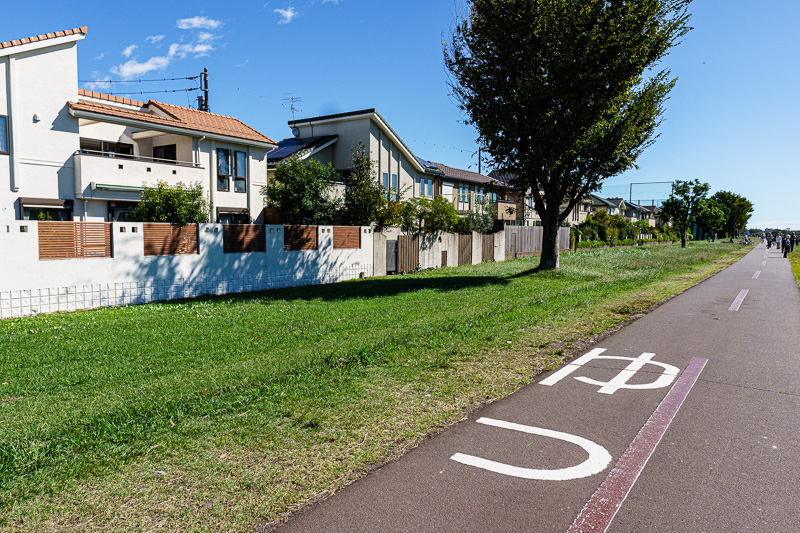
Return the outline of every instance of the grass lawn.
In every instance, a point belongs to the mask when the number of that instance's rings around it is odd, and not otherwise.
[[[798,283],[798,286],[800,286],[800,246],[796,246],[795,251],[789,254],[788,255],[793,273]]]
[[[481,264],[404,276],[250,294],[0,321],[0,531],[253,531],[286,517],[290,512],[349,483],[381,463],[400,455],[429,435],[456,422],[477,405],[503,397],[582,350],[595,338],[732,263],[751,249],[724,243],[692,243],[686,250],[673,246],[596,250],[563,255],[559,272],[532,273],[538,259]]]

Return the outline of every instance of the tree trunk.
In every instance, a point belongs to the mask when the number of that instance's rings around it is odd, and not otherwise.
[[[557,213],[554,220],[543,220],[543,236],[542,249],[539,266],[537,270],[541,271],[548,270],[555,270],[559,268],[559,258],[558,239],[559,225],[557,221]]]

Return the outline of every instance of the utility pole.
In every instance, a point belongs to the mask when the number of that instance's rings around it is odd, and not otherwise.
[[[204,71],[200,75],[200,89],[204,94],[198,97],[198,110],[208,112],[210,111],[209,102],[208,74],[208,69],[204,67]]]

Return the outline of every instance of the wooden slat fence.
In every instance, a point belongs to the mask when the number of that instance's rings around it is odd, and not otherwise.
[[[482,235],[482,262],[489,262],[494,260],[494,235]]]
[[[198,224],[191,224],[181,225],[161,223],[143,223],[144,256],[199,254],[198,241]]]
[[[317,237],[317,226],[298,225],[296,226],[284,226],[284,251],[316,250],[318,246]]]
[[[517,257],[528,257],[540,254],[542,249],[543,229],[541,226],[508,226],[505,228],[506,246],[506,259]],[[559,228],[558,241],[558,246],[559,250],[567,250],[569,247],[569,228]]]
[[[472,235],[458,235],[458,266],[472,264]]]
[[[398,238],[398,272],[410,272],[416,269],[419,265],[419,237],[416,235],[400,235]]]
[[[243,225],[225,224],[223,227],[223,253],[241,253],[266,252],[266,228],[262,225]]]
[[[361,227],[343,226],[333,226],[333,249],[359,249],[361,246],[360,236],[361,237]]]
[[[39,260],[103,257],[112,257],[111,244],[111,223],[79,222],[58,222],[42,221],[38,223],[39,233]]]

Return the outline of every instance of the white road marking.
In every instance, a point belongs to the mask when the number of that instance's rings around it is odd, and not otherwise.
[[[765,266],[766,265],[766,261],[762,261],[762,266]]]
[[[749,291],[748,289],[742,289],[728,310],[731,311],[738,311],[744,300]]]
[[[629,365],[608,382],[603,382],[581,376],[575,377],[576,380],[586,383],[601,386],[597,393],[612,394],[621,389],[655,389],[669,386],[678,374],[680,370],[674,366],[652,360],[654,353],[643,353],[637,358],[614,356],[605,356],[601,355],[606,349],[596,348],[582,356],[540,382],[541,385],[552,386],[571,374],[588,362],[597,359],[608,359],[630,361]],[[656,380],[650,383],[638,384],[627,384],[628,380],[646,364],[650,364],[662,367],[664,371]]]
[[[611,461],[612,457],[605,448],[587,439],[566,433],[493,419],[483,417],[476,421],[479,423],[521,432],[565,441],[580,446],[589,454],[589,458],[579,465],[558,469],[535,469],[518,467],[469,455],[458,453],[454,454],[450,459],[460,463],[509,476],[527,479],[563,481],[588,477],[603,471]]]
[[[756,271],[753,276],[752,279],[758,279],[761,273],[761,271]]]

